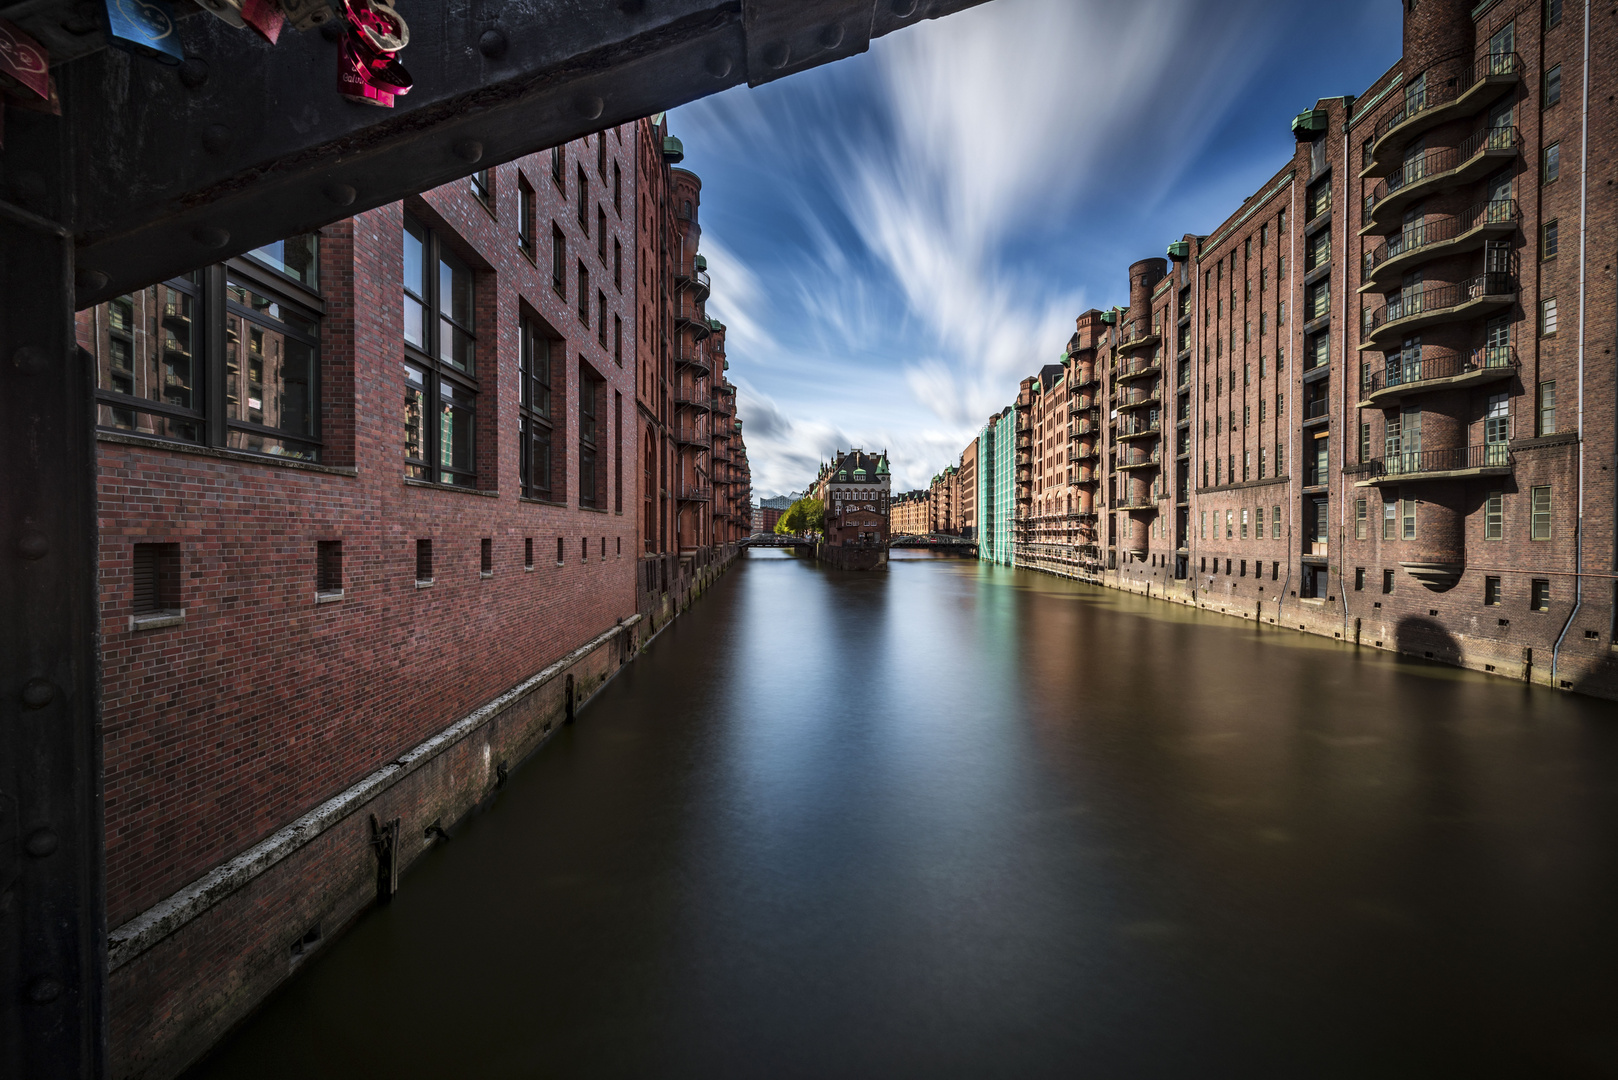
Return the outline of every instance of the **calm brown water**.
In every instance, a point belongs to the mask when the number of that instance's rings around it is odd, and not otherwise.
[[[371,913],[309,966],[194,1074],[199,1077],[1618,1077],[1618,707],[1028,574],[954,559],[896,559],[887,573],[835,573],[780,552],[752,553],[518,772],[495,805],[409,872],[393,905]]]

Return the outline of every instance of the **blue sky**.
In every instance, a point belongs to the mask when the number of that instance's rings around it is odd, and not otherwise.
[[[709,312],[727,323],[731,379],[737,383],[757,498],[802,488],[834,448],[889,449],[897,491],[919,486],[956,457],[989,415],[1013,400],[1018,380],[1059,357],[1080,311],[1127,302],[1127,266],[1187,232],[1208,233],[1287,160],[1292,151],[1290,119],[1322,97],[1359,93],[1399,57],[1402,18],[1395,0],[993,0],[979,8],[908,28],[874,42],[868,53],[752,90],[742,86],[673,111],[669,123],[686,147],[685,165],[703,178],[702,243],[714,280]]]

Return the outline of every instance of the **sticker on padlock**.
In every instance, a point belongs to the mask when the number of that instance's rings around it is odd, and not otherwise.
[[[39,99],[48,100],[51,95],[48,53],[31,36],[11,22],[0,19],[0,89],[14,90],[21,94],[31,94]]]
[[[371,49],[378,52],[395,53],[408,46],[410,36],[408,26],[402,16],[391,6],[369,0],[341,0],[341,10],[349,27],[349,32]]]
[[[392,107],[396,96],[408,93],[413,84],[412,77],[395,56],[408,42],[408,28],[403,19],[390,7],[375,0],[340,0],[340,8],[346,26],[339,53],[338,90],[343,97],[360,103]]]
[[[334,14],[327,0],[281,0],[281,8],[287,20],[295,29],[302,31],[318,27],[330,21]]]
[[[109,44],[128,52],[167,64],[178,65],[184,60],[184,53],[179,41],[174,14],[167,0],[104,0],[107,17],[107,38]]]

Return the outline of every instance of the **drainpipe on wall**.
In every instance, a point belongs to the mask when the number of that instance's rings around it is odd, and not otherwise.
[[[1585,498],[1584,484],[1585,470],[1584,408],[1586,280],[1588,158],[1588,130],[1590,39],[1590,6],[1587,2],[1584,14],[1582,98],[1581,111],[1580,202],[1580,239],[1578,325],[1577,496],[1577,515],[1575,527],[1575,603],[1553,649],[1549,682],[1554,687],[1559,686],[1558,675],[1559,652],[1566,636],[1582,607],[1583,577],[1583,533]]]
[[[1346,637],[1349,615],[1347,603],[1346,557],[1347,485],[1343,469],[1347,456],[1347,441],[1349,437],[1348,402],[1349,359],[1346,344],[1348,333],[1348,276],[1350,271],[1347,233],[1344,229],[1342,239],[1344,257],[1341,263],[1345,270],[1343,286],[1339,291],[1342,298],[1342,321],[1338,336],[1340,344],[1340,376],[1338,382],[1341,406],[1340,410],[1341,424],[1338,454],[1339,540],[1337,547],[1339,566],[1339,596],[1342,608],[1342,637]],[[1351,151],[1349,121],[1352,113],[1353,97],[1344,97],[1343,150],[1345,216],[1349,204],[1347,182]]]
[[[1288,215],[1294,226],[1289,232],[1289,262],[1294,277],[1297,273],[1296,240],[1296,225],[1297,221],[1296,198],[1297,184],[1295,178],[1289,193]],[[1299,297],[1289,284],[1288,319],[1287,338],[1289,346],[1296,340],[1294,332]],[[1289,547],[1296,543],[1296,517],[1298,508],[1296,496],[1288,496],[1288,522],[1286,542]],[[1301,556],[1295,549],[1287,561],[1287,576],[1276,598],[1277,610],[1276,622],[1278,626],[1283,602],[1290,583],[1292,560]],[[1289,416],[1295,410],[1297,399],[1302,395],[1301,364],[1302,354],[1294,358],[1293,367],[1300,371],[1300,392],[1287,394]],[[1294,444],[1296,433],[1295,422],[1288,420],[1287,425],[1288,466],[1289,476],[1294,453]]]

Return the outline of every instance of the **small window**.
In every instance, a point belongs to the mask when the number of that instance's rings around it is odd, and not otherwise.
[[[1247,508],[1243,508],[1241,512],[1240,531],[1240,539],[1248,539],[1249,531],[1249,512]],[[1243,573],[1245,577],[1245,561]]]
[[[1239,576],[1243,577],[1247,577],[1247,560],[1240,560],[1239,569]]]
[[[524,568],[531,570],[534,565],[534,546],[532,536],[524,539]]]
[[[1541,232],[1541,253],[1542,259],[1548,260],[1556,257],[1559,248],[1558,223],[1555,219],[1544,223]]]
[[[431,539],[417,539],[416,544],[416,581],[426,583],[433,581],[433,552]]]
[[[1407,540],[1416,539],[1416,500],[1412,498],[1403,498],[1401,502],[1401,538]]]
[[[1486,576],[1484,583],[1484,604],[1488,606],[1498,606],[1502,603],[1501,594],[1501,578],[1497,576]]]
[[[614,252],[613,277],[615,289],[622,292],[622,245],[620,239],[614,238],[613,244]]]
[[[598,343],[604,347],[607,343],[608,325],[607,299],[603,291],[597,290],[597,321]]]
[[[1260,540],[1264,539],[1266,534],[1265,525],[1265,508],[1259,505],[1256,510],[1254,534],[1255,538]]]
[[[562,565],[565,561],[564,550],[564,538],[558,536],[556,542],[556,561],[558,565]]]
[[[470,188],[475,198],[487,209],[493,210],[494,188],[494,169],[483,169],[472,173],[470,179]]]
[[[1363,566],[1355,568],[1353,591],[1363,591],[1365,582],[1366,570]]]
[[[551,169],[554,182],[560,187],[564,184],[564,148],[559,145],[552,148]]]
[[[566,256],[566,240],[561,228],[552,222],[553,286],[558,295],[566,299],[566,282],[565,278]]]
[[[1545,148],[1542,161],[1542,177],[1545,183],[1555,182],[1559,177],[1559,143]]]
[[[581,537],[581,561],[588,561],[588,537]]]
[[[597,235],[598,257],[604,267],[607,261],[607,216],[604,208],[597,206]]]
[[[580,321],[584,326],[589,327],[590,321],[589,272],[583,261],[579,260],[577,264],[578,314]]]
[[[1538,390],[1537,433],[1541,436],[1555,434],[1557,429],[1556,420],[1556,382],[1553,380],[1540,382]]]
[[[1394,571],[1391,569],[1384,569],[1382,581],[1382,594],[1391,594],[1394,589]]]
[[[1558,324],[1557,299],[1553,297],[1541,300],[1540,311],[1540,332],[1542,336],[1551,336],[1557,332]]]
[[[1484,527],[1484,539],[1489,540],[1498,540],[1503,538],[1503,491],[1491,491],[1486,494],[1485,504]]]
[[[480,574],[484,576],[492,576],[493,572],[492,538],[482,538],[480,544]]]
[[[1227,576],[1232,574],[1232,559],[1226,557],[1224,571]]]
[[[518,184],[518,212],[517,229],[519,249],[532,260],[536,258],[535,211],[535,194],[525,177],[519,175]]]
[[[1355,539],[1360,540],[1368,539],[1368,509],[1367,500],[1362,498],[1355,501]]]
[[[1547,29],[1556,28],[1562,20],[1562,0],[1545,0],[1545,24]]]
[[[1549,540],[1551,535],[1552,491],[1551,486],[1537,486],[1531,488],[1531,519],[1530,540]]]
[[[1557,64],[1551,67],[1544,76],[1544,86],[1542,100],[1543,107],[1548,108],[1559,103],[1561,95],[1561,65]]]
[[[1550,583],[1549,579],[1533,579],[1531,583],[1531,610],[1538,612],[1548,612],[1551,598]]]
[[[1281,539],[1281,529],[1282,525],[1279,504],[1272,507],[1272,539]]]
[[[181,581],[180,548],[178,543],[138,543],[133,545],[132,562],[132,612],[135,616],[160,614],[181,609]]]
[[[589,221],[587,211],[589,198],[588,185],[588,174],[581,163],[577,168],[577,221],[586,236],[589,236]]]
[[[342,560],[342,541],[338,540],[317,542],[317,593],[336,593],[343,591]]]
[[[613,315],[613,351],[615,364],[621,368],[623,364],[622,343],[622,321],[621,316]]]

